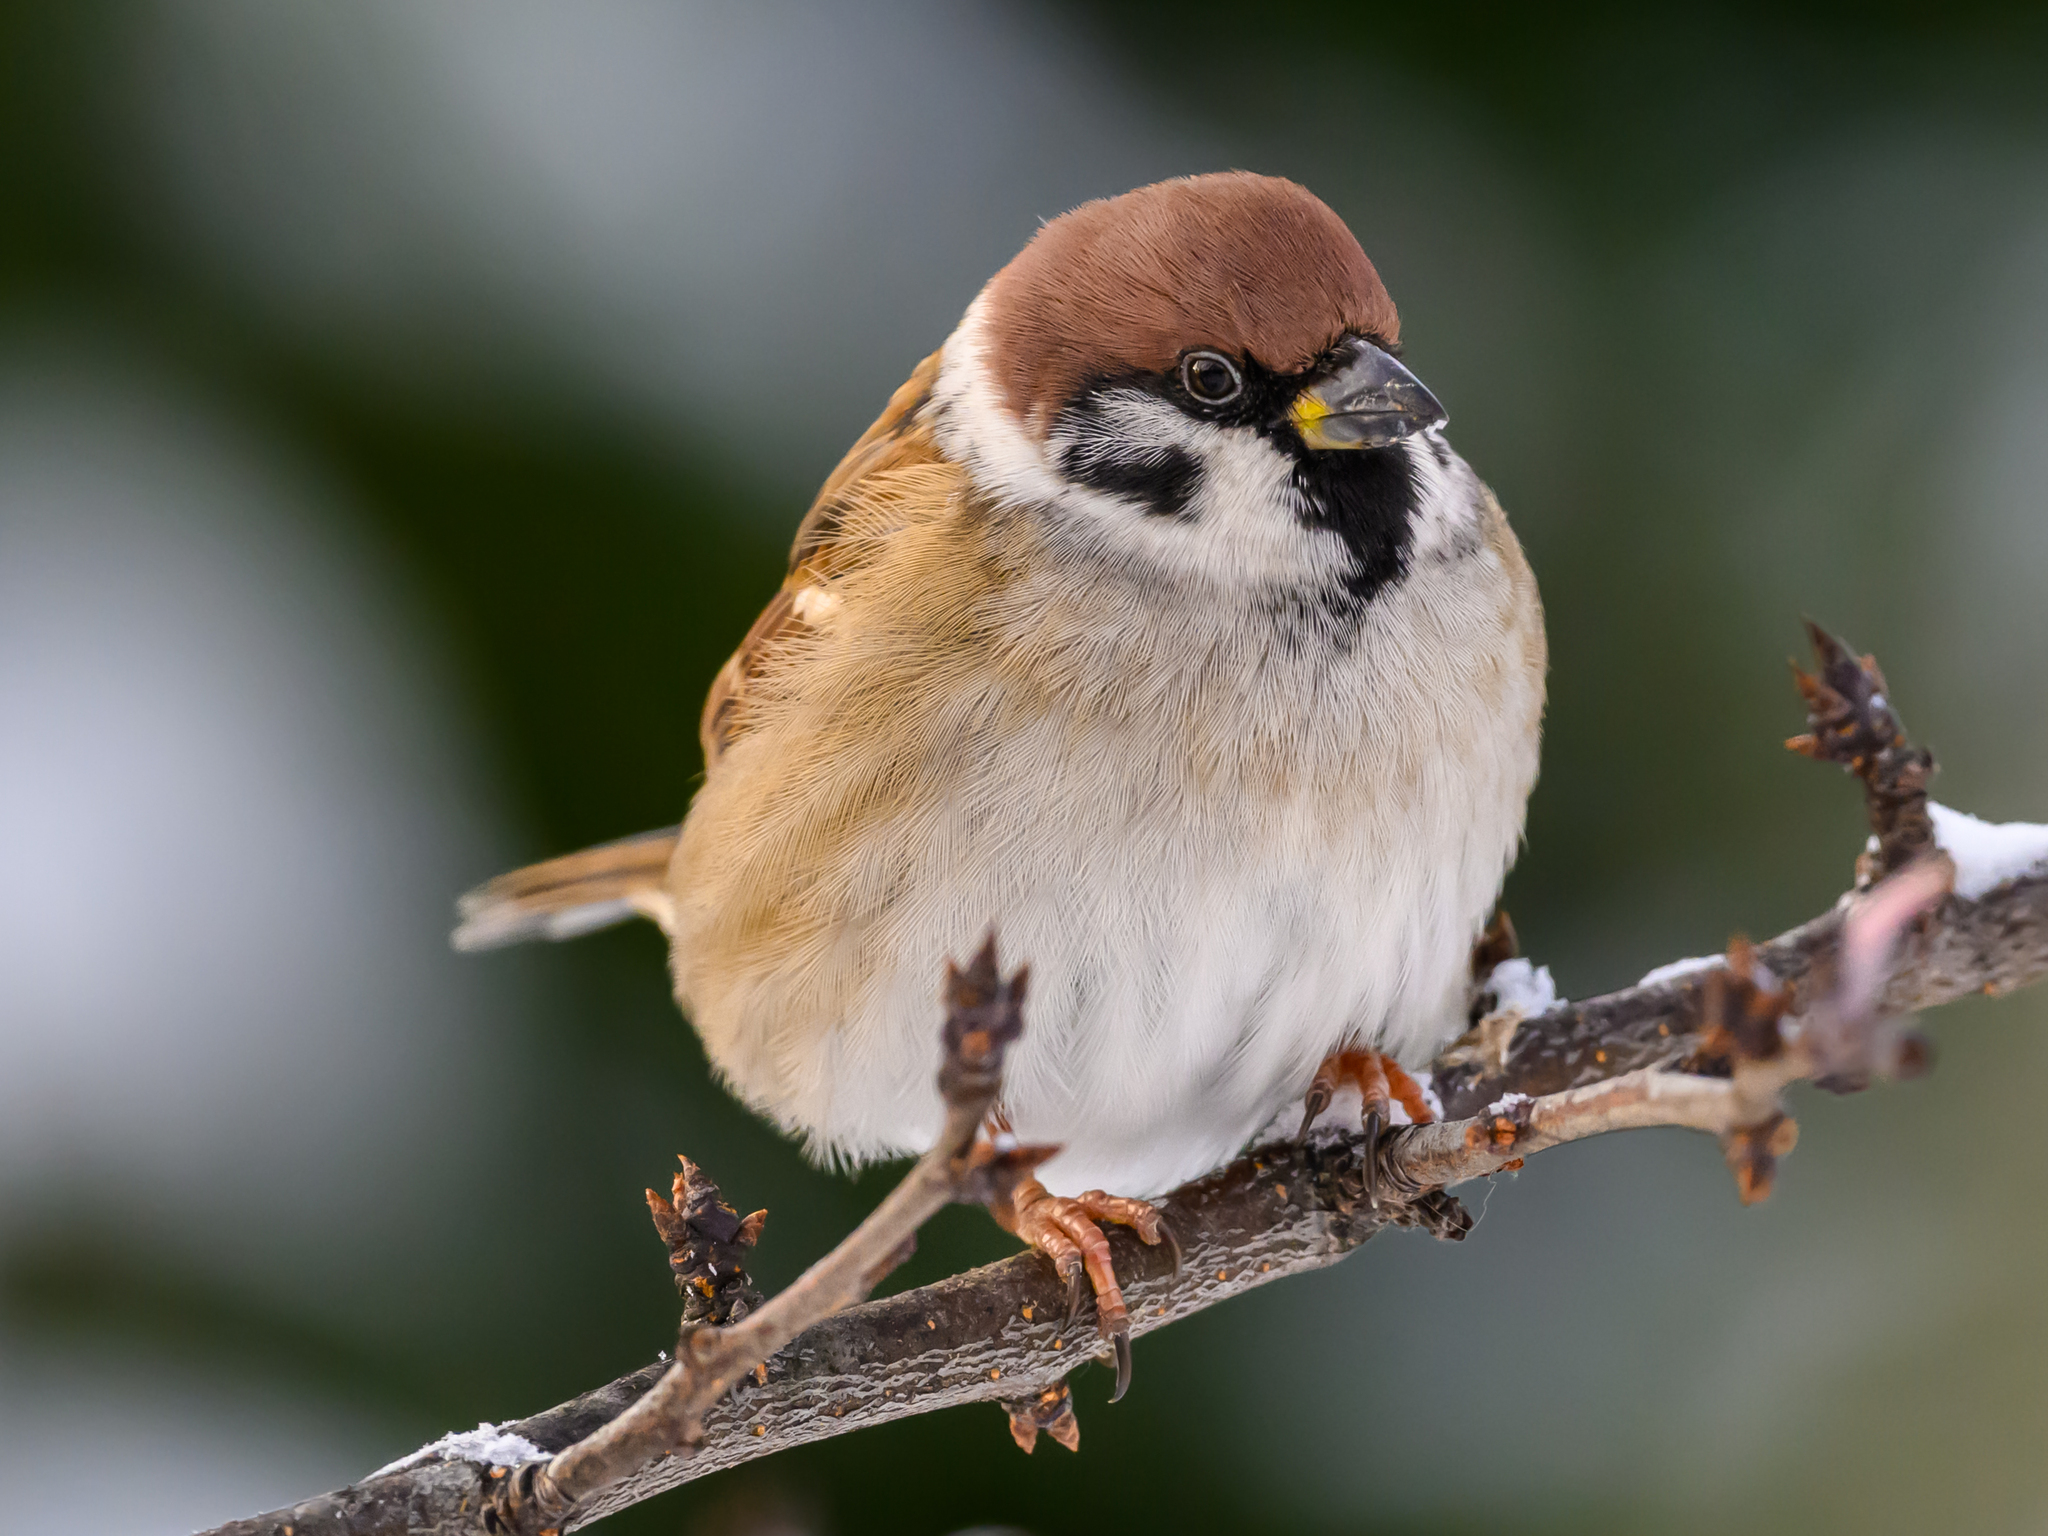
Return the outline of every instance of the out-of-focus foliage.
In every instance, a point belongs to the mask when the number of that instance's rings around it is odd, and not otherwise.
[[[2048,817],[2048,46],[2036,7],[1741,5],[1694,10],[941,5],[122,3],[0,7],[0,1083],[0,1479],[41,1530],[183,1530],[343,1481],[450,1427],[538,1409],[668,1345],[676,1304],[638,1193],[686,1149],[769,1223],[759,1270],[780,1284],[855,1219],[886,1178],[824,1175],[719,1093],[671,1004],[651,933],[478,960],[442,947],[453,893],[508,863],[675,819],[692,789],[701,690],[771,587],[810,486],[1041,217],[1158,176],[1236,165],[1297,176],[1351,220],[1402,306],[1408,358],[1450,407],[1454,437],[1507,503],[1544,583],[1555,659],[1544,777],[1508,899],[1527,942],[1578,993],[1817,911],[1843,884],[1861,831],[1852,787],[1777,749],[1799,718],[1781,666],[1806,610],[1881,654],[1909,723],[1949,765],[1937,793],[1985,815]],[[1081,1378],[1082,1455],[1018,1456],[994,1410],[929,1417],[781,1457],[622,1516],[614,1530],[1190,1529],[2035,1530],[2047,1516],[2048,1328],[2037,1299],[2048,1199],[2027,1132],[2048,1078],[2048,1008],[2024,998],[1951,1009],[1933,1082],[1862,1101],[1816,1102],[1770,1206],[1741,1212],[1712,1147],[1676,1134],[1563,1150],[1492,1192],[1461,1250],[1403,1237],[1144,1342],[1127,1402]],[[978,1212],[936,1224],[907,1282],[1006,1251]]]

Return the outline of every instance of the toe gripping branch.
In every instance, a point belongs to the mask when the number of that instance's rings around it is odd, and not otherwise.
[[[1380,1205],[1381,1139],[1392,1122],[1392,1104],[1398,1099],[1412,1124],[1423,1124],[1434,1118],[1434,1113],[1416,1080],[1390,1058],[1370,1049],[1343,1051],[1324,1059],[1303,1098],[1304,1112],[1296,1142],[1305,1142],[1316,1120],[1329,1109],[1339,1088],[1348,1083],[1360,1092],[1364,1152],[1361,1158],[1362,1189],[1367,1204],[1376,1210]]]
[[[1110,1402],[1120,1401],[1129,1388],[1132,1374],[1131,1318],[1103,1225],[1131,1228],[1146,1246],[1166,1245],[1176,1277],[1182,1266],[1181,1246],[1159,1210],[1147,1202],[1091,1189],[1076,1197],[1052,1196],[1035,1178],[1018,1182],[1009,1208],[992,1207],[997,1221],[1047,1257],[1069,1288],[1067,1328],[1072,1328],[1091,1289],[1094,1295],[1098,1334],[1111,1345],[1116,1376]]]

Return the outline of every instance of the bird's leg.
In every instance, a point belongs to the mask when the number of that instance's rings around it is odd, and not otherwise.
[[[990,1207],[999,1224],[1047,1256],[1068,1285],[1070,1294],[1069,1323],[1077,1316],[1086,1283],[1095,1295],[1100,1335],[1110,1340],[1115,1352],[1116,1383],[1111,1402],[1123,1397],[1131,1376],[1130,1323],[1128,1309],[1113,1267],[1109,1245],[1100,1224],[1113,1223],[1130,1227],[1148,1246],[1168,1242],[1178,1270],[1180,1250],[1157,1210],[1145,1201],[1090,1190],[1076,1197],[1052,1196],[1036,1178],[1027,1178],[1016,1187],[1010,1205]]]
[[[1431,1123],[1435,1116],[1420,1085],[1391,1058],[1371,1050],[1352,1050],[1333,1054],[1323,1061],[1304,1097],[1305,1113],[1298,1137],[1305,1137],[1315,1120],[1329,1108],[1339,1088],[1347,1084],[1358,1088],[1362,1097],[1361,1115],[1378,1113],[1383,1126],[1390,1117],[1391,1104],[1399,1101],[1413,1124]]]
[[[1357,1087],[1361,1096],[1361,1118],[1367,1144],[1365,1188],[1370,1205],[1377,1206],[1377,1163],[1374,1155],[1381,1135],[1391,1119],[1392,1104],[1397,1098],[1414,1124],[1428,1123],[1434,1117],[1418,1083],[1390,1058],[1371,1050],[1353,1050],[1336,1053],[1322,1061],[1304,1099],[1305,1112],[1298,1138],[1305,1138],[1314,1122],[1330,1105],[1338,1088],[1347,1082]]]

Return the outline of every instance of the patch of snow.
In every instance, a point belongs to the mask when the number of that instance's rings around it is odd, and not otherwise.
[[[1496,999],[1496,1011],[1518,1010],[1526,1017],[1534,1017],[1565,1001],[1558,993],[1549,968],[1536,966],[1528,959],[1516,958],[1501,962],[1490,974],[1486,986]]]
[[[1973,901],[2002,884],[2048,865],[2048,825],[2021,823],[1994,824],[1930,801],[1927,808],[1940,846],[1956,864],[1955,894]]]
[[[1486,1114],[1490,1116],[1505,1115],[1510,1113],[1518,1106],[1535,1102],[1531,1096],[1520,1092],[1511,1092],[1494,1101],[1487,1106]]]
[[[1642,986],[1654,986],[1725,965],[1725,955],[1716,954],[1682,959],[1659,966],[1644,974],[1637,985]]]
[[[1432,1075],[1426,1070],[1416,1069],[1409,1074],[1421,1093],[1433,1119],[1439,1121],[1444,1119],[1444,1108],[1441,1100],[1434,1088]],[[1402,1113],[1405,1120],[1405,1114],[1397,1102],[1396,1110]]]
[[[1292,1140],[1298,1130],[1305,1107],[1305,1099],[1297,1098],[1288,1105],[1280,1109],[1266,1125],[1250,1139],[1249,1145],[1255,1147],[1271,1142]]]
[[[496,1425],[483,1421],[475,1430],[450,1433],[377,1471],[373,1476],[380,1476],[411,1467],[431,1458],[446,1461],[461,1460],[493,1465],[516,1465],[522,1462],[546,1458],[548,1454],[522,1436],[501,1431]]]

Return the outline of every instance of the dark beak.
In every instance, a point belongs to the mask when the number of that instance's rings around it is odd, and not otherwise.
[[[1388,446],[1419,432],[1443,426],[1448,417],[1435,396],[1391,354],[1363,340],[1353,340],[1349,356],[1335,375],[1299,393],[1290,408],[1289,418],[1305,446],[1314,449],[1364,449]]]

